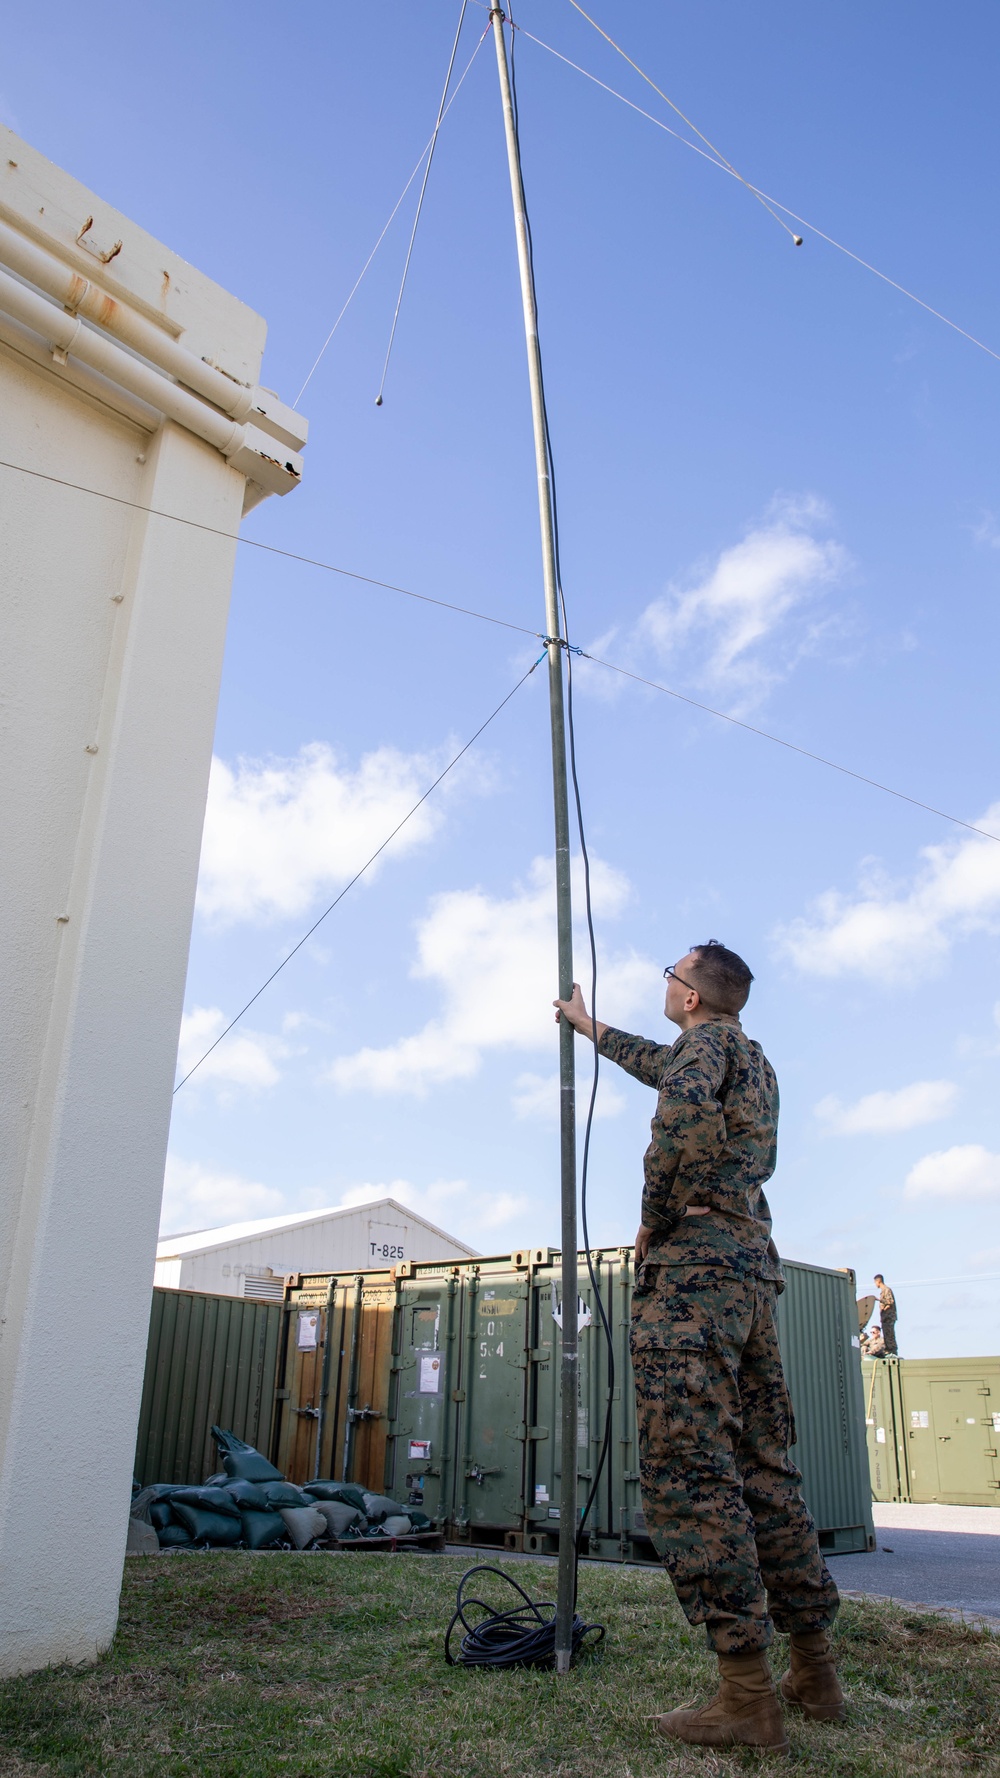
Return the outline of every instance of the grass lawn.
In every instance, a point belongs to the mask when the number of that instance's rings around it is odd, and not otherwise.
[[[459,1575],[476,1558],[376,1554],[256,1555],[236,1552],[127,1560],[119,1632],[112,1652],[94,1669],[57,1669],[0,1685],[0,1773],[9,1778],[72,1774],[146,1775],[209,1774],[219,1778],[516,1778],[537,1773],[552,1778],[706,1778],[775,1769],[775,1762],[745,1750],[721,1754],[676,1748],[652,1733],[650,1715],[707,1693],[714,1671],[701,1636],[688,1630],[664,1576],[653,1570],[587,1566],[581,1573],[580,1610],[608,1627],[604,1647],[561,1680],[546,1672],[485,1673],[445,1667],[441,1644]],[[838,1622],[838,1649],[852,1716],[846,1725],[811,1725],[790,1715],[791,1765],[797,1773],[853,1778],[911,1778],[958,1773],[1000,1774],[1000,1639],[900,1607],[847,1601]],[[511,1561],[506,1565],[535,1597],[552,1596],[553,1568]],[[780,1638],[773,1659],[782,1670]]]

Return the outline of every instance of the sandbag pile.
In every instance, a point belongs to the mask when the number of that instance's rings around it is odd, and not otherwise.
[[[182,1484],[156,1484],[135,1494],[131,1513],[153,1525],[161,1548],[241,1547],[256,1550],[280,1548],[302,1550],[333,1542],[342,1543],[397,1538],[432,1529],[430,1520],[420,1511],[344,1482],[317,1480],[300,1487],[290,1483],[259,1451],[222,1428],[212,1427],[224,1468],[199,1487]]]

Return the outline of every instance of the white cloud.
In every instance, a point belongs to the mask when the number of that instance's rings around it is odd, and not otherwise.
[[[288,1046],[277,1039],[236,1028],[197,1068],[191,1084],[212,1082],[261,1090],[273,1086],[281,1076],[275,1062],[290,1054]],[[196,1007],[182,1017],[178,1051],[178,1075],[182,1079],[205,1053],[228,1023],[226,1016],[219,1008]]]
[[[354,770],[342,763],[327,745],[315,743],[302,748],[295,758],[266,761],[240,759],[235,768],[218,758],[213,760],[200,869],[198,904],[201,912],[217,922],[264,921],[303,914],[319,894],[339,887],[354,875],[419,798],[443,766],[444,756],[403,753],[387,746],[365,755]],[[429,840],[443,820],[441,798],[433,798],[419,808],[388,849],[395,856]]]
[[[972,533],[976,542],[994,549],[1000,549],[1000,528],[997,524],[996,516],[990,512],[985,512],[979,524],[974,527]]]
[[[529,1211],[530,1200],[525,1196],[503,1191],[490,1195],[474,1188],[465,1179],[436,1181],[421,1189],[404,1179],[397,1179],[384,1183],[362,1183],[349,1187],[340,1198],[341,1207],[353,1207],[368,1204],[384,1198],[392,1198],[469,1245],[475,1245],[484,1233],[489,1234],[523,1220]]]
[[[236,1174],[205,1167],[197,1162],[184,1161],[171,1154],[166,1163],[160,1225],[161,1236],[221,1226],[233,1222],[279,1214],[285,1207],[283,1196],[279,1191]]]
[[[700,674],[708,681],[756,697],[765,691],[816,636],[816,631],[792,635],[782,628],[789,616],[843,575],[849,560],[839,544],[812,535],[828,517],[821,502],[809,498],[796,502],[777,502],[765,521],[748,531],[740,542],[722,551],[713,565],[703,565],[695,584],[685,588],[676,585],[647,608],[639,624],[639,637],[650,640],[669,661],[698,659]]]
[[[977,1144],[967,1144],[928,1154],[916,1163],[907,1176],[904,1187],[904,1197],[911,1202],[932,1198],[959,1200],[979,1200],[1000,1197],[1000,1156]]]
[[[334,1062],[330,1076],[341,1089],[424,1095],[430,1086],[472,1077],[479,1069],[484,1050],[495,1048],[551,1052],[557,1038],[552,1009],[555,944],[555,915],[551,862],[539,859],[532,865],[528,881],[506,898],[492,896],[480,888],[438,895],[418,929],[418,957],[412,975],[436,984],[443,999],[442,1011],[417,1033],[382,1048],[367,1048]],[[658,967],[632,951],[601,959],[600,1008],[618,1021],[656,998]],[[592,860],[593,902],[597,917],[614,917],[629,894],[626,879],[599,860]]]
[[[957,1084],[946,1080],[917,1081],[894,1091],[878,1091],[864,1096],[852,1104],[845,1104],[831,1094],[815,1105],[815,1115],[827,1128],[828,1133],[840,1135],[894,1133],[911,1129],[947,1116],[953,1108],[958,1094]]]
[[[516,1116],[521,1119],[533,1119],[558,1124],[560,1109],[560,1086],[558,1073],[547,1075],[526,1072],[516,1078],[511,1103]],[[608,1078],[610,1067],[606,1062],[601,1071],[594,1115],[596,1120],[615,1117],[625,1108],[625,1096],[611,1084]],[[592,1057],[590,1052],[579,1045],[576,1089],[577,1119],[581,1124],[585,1122],[589,1104],[592,1079]]]
[[[895,884],[877,868],[869,864],[853,897],[831,889],[818,898],[809,916],[796,919],[774,933],[777,949],[804,973],[827,977],[864,975],[886,982],[913,982],[925,976],[929,968],[943,962],[955,940],[977,931],[1000,932],[1000,846],[993,840],[971,835],[921,849],[919,866],[910,884]],[[974,824],[1000,835],[1000,803],[994,803]]]

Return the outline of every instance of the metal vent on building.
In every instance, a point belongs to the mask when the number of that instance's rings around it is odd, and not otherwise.
[[[244,1275],[242,1282],[242,1294],[244,1298],[268,1301],[282,1301],[284,1297],[284,1276],[254,1276]]]

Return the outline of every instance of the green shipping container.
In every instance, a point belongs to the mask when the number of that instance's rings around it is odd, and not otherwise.
[[[1000,1357],[963,1359],[866,1359],[863,1364],[871,1487],[875,1500],[993,1506],[1000,1504]]]
[[[210,1427],[218,1423],[266,1452],[271,1441],[280,1335],[286,1312],[281,1304],[157,1288],[153,1292],[144,1382],[134,1472],[144,1486],[157,1482],[199,1483],[220,1467]]]
[[[559,1254],[543,1248],[467,1263],[414,1263],[361,1278],[304,1277],[289,1293],[289,1312],[306,1335],[286,1329],[277,1448],[286,1455],[282,1466],[299,1482],[317,1473],[342,1475],[421,1507],[456,1539],[489,1547],[550,1551],[556,1547],[561,1459]],[[832,1553],[873,1547],[853,1274],[788,1263],[787,1290],[779,1300],[779,1332],[798,1428],[796,1455],[824,1549]],[[588,1522],[591,1554],[612,1559],[651,1559],[640,1497],[634,1393],[628,1344],[633,1268],[630,1248],[595,1253],[594,1267],[612,1330],[615,1357],[610,1454]],[[603,1438],[609,1389],[608,1352],[582,1255],[579,1290],[582,1316],[577,1442],[581,1508],[594,1476]]]

